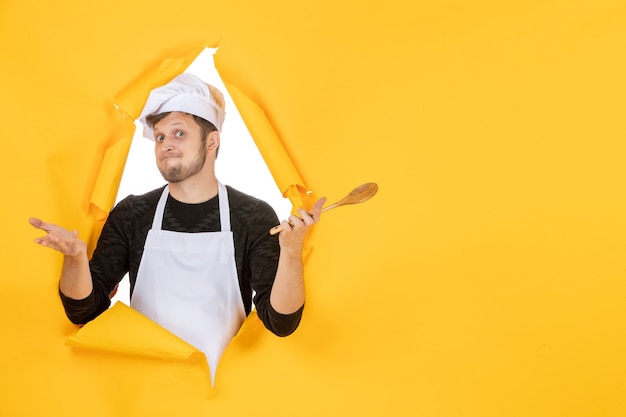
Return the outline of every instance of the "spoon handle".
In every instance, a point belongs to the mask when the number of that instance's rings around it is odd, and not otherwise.
[[[274,235],[281,232],[283,229],[282,225],[278,225],[272,228],[271,228],[269,234]],[[335,203],[321,209],[319,213],[322,213],[326,211],[340,206],[340,204],[339,203]]]

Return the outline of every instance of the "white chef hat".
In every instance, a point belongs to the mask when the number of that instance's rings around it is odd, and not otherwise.
[[[140,115],[139,121],[142,125],[144,137],[154,141],[153,131],[146,121],[146,117],[150,115],[156,115],[168,112],[178,111],[198,116],[212,123],[221,131],[225,115],[223,95],[218,89],[204,82],[194,75],[187,73],[183,73],[168,83],[152,90]]]

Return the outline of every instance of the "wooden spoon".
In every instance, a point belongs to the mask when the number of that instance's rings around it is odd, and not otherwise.
[[[321,209],[321,213],[344,205],[361,203],[367,201],[377,193],[378,187],[376,183],[365,183],[353,189],[350,193],[340,200],[332,204]],[[269,230],[271,235],[277,234],[283,230],[282,225],[278,225]]]

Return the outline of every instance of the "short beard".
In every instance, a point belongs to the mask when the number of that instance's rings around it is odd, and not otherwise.
[[[160,167],[159,170],[166,181],[170,183],[179,183],[201,171],[206,161],[206,139],[204,139],[201,144],[200,148],[196,157],[188,166],[181,166],[170,168],[165,172]]]

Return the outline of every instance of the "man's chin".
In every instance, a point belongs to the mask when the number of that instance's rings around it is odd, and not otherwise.
[[[163,178],[169,183],[177,183],[182,181],[182,179],[180,175],[180,172],[171,170],[166,172],[160,170],[160,172]]]

